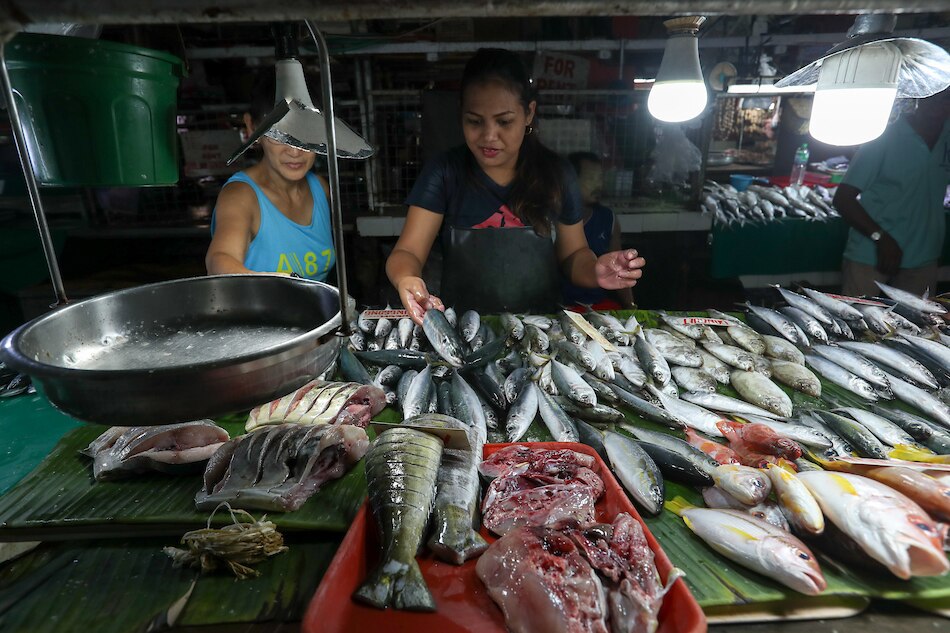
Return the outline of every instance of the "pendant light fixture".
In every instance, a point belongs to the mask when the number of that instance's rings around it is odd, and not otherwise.
[[[892,32],[896,24],[896,16],[884,14],[858,16],[848,34],[847,40],[835,46],[819,59],[776,83],[779,88],[816,86],[809,133],[817,140],[834,145],[854,145],[867,142],[881,135],[886,127],[895,98],[925,98],[938,93],[950,86],[950,55],[941,47],[921,39],[895,37]]]
[[[298,49],[291,32],[282,24],[282,28],[276,29],[276,82],[275,107],[259,124],[243,145],[234,152],[227,162],[229,166],[260,138],[264,136],[299,149],[322,155],[328,155],[326,125],[323,113],[314,106],[305,80],[302,64],[298,61]],[[373,156],[374,150],[364,139],[338,118],[334,118],[336,141],[336,154],[338,158],[363,159]]]
[[[672,19],[664,22],[669,34],[661,64],[650,92],[647,104],[652,116],[661,121],[674,123],[687,121],[696,117],[704,111],[708,100],[707,90],[699,62],[697,33],[705,18],[701,16],[692,16]]]

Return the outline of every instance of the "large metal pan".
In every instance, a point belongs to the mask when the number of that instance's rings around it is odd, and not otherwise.
[[[174,280],[110,293],[59,308],[16,329],[0,342],[0,356],[9,366],[29,375],[55,406],[81,420],[111,425],[156,425],[216,416],[247,409],[293,391],[326,370],[337,358],[341,338],[332,334],[341,326],[339,290],[323,283],[274,275],[225,275]]]

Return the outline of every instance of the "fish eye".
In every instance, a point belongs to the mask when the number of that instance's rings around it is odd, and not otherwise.
[[[810,556],[806,553],[802,551],[798,552],[798,556],[800,559],[808,561],[811,560],[811,556]]]
[[[918,523],[917,522],[916,527],[923,531],[928,533],[932,531],[930,526],[928,524],[924,523]]]

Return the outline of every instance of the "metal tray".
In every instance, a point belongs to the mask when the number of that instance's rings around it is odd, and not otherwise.
[[[0,342],[0,358],[17,370],[27,374],[56,407],[81,420],[111,425],[157,425],[217,416],[249,408],[291,392],[323,372],[336,360],[341,342],[333,333],[341,326],[338,289],[324,283],[276,275],[223,275],[175,280],[109,293],[59,308],[19,327]]]

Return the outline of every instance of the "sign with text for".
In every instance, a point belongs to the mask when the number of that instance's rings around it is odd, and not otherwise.
[[[854,303],[887,308],[889,305],[881,302],[848,296],[826,293],[822,293],[834,299],[848,303]]]
[[[374,320],[383,318],[390,319],[394,319],[409,318],[409,312],[403,309],[384,309],[382,310],[367,310],[363,311],[362,315],[365,319]]]
[[[733,325],[736,323],[722,319],[707,317],[682,317],[675,320],[683,325],[704,325],[726,327]]]
[[[533,76],[537,89],[563,89],[567,88],[580,89],[587,88],[590,65],[589,61],[581,57],[558,53],[538,53],[535,57],[533,71]]]

